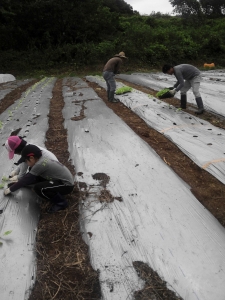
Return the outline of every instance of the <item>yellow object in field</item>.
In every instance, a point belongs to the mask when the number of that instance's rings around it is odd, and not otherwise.
[[[215,67],[215,64],[213,63],[207,64],[209,63],[204,63],[204,67],[206,68],[206,67],[210,68]]]

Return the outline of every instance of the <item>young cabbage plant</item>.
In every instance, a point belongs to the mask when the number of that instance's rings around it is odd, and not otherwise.
[[[156,97],[158,97],[162,96],[166,93],[170,91],[170,90],[166,88],[164,89],[163,89],[158,92],[157,91]]]
[[[115,93],[117,94],[115,95],[120,95],[125,93],[133,91],[132,90],[132,88],[127,86],[123,86],[123,87],[117,89]]]
[[[3,235],[3,236],[7,236],[8,235],[13,231],[11,229],[10,231],[6,231]],[[3,244],[0,240],[0,246],[3,245]],[[3,238],[1,237],[0,237],[1,240]]]

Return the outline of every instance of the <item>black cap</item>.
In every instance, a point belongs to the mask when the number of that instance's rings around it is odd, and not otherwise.
[[[21,153],[22,157],[20,158],[25,159],[26,159],[30,157],[30,156],[34,156],[38,158],[40,158],[42,155],[42,151],[35,145],[30,144],[26,146],[25,146]]]
[[[25,157],[24,159],[21,155],[21,157],[17,162],[13,163],[17,166],[23,162],[25,162]]]

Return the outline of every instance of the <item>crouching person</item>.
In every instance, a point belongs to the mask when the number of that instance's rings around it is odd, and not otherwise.
[[[53,213],[65,209],[68,205],[67,200],[62,196],[69,194],[73,191],[74,186],[73,177],[69,170],[63,165],[59,162],[42,156],[42,152],[41,149],[34,145],[28,144],[30,145],[25,146],[21,154],[27,164],[30,168],[30,171],[15,183],[11,185],[4,192],[5,195],[9,195],[11,193],[16,191],[21,188],[26,186],[33,185],[33,189],[38,196],[45,199],[49,200],[52,204],[48,212]]]
[[[25,146],[29,145],[28,144],[22,137],[18,136],[11,136],[6,140],[5,145],[6,150],[7,148],[9,159],[13,159],[15,154],[21,156],[21,153]],[[17,163],[13,163],[18,167],[14,170],[13,170],[9,176],[8,180],[12,182],[17,182],[19,178],[21,178],[27,173],[28,167],[27,163],[24,162],[24,158],[20,157],[20,158]],[[51,152],[46,149],[36,145],[42,151],[42,155],[53,160],[54,160],[58,161],[57,157]]]

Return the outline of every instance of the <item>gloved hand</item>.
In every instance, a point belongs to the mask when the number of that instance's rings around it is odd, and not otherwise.
[[[10,195],[11,193],[10,189],[8,188],[4,190],[4,195]]]
[[[9,176],[9,178],[14,177],[16,174],[17,176],[17,171],[15,170],[11,172]]]
[[[172,89],[174,90],[170,90],[169,92],[173,97],[175,95],[176,91],[176,89]]]
[[[17,182],[18,180],[18,176],[16,175],[14,176],[9,178],[9,181]]]
[[[173,87],[164,87],[164,89],[174,90],[173,89],[175,88]]]

